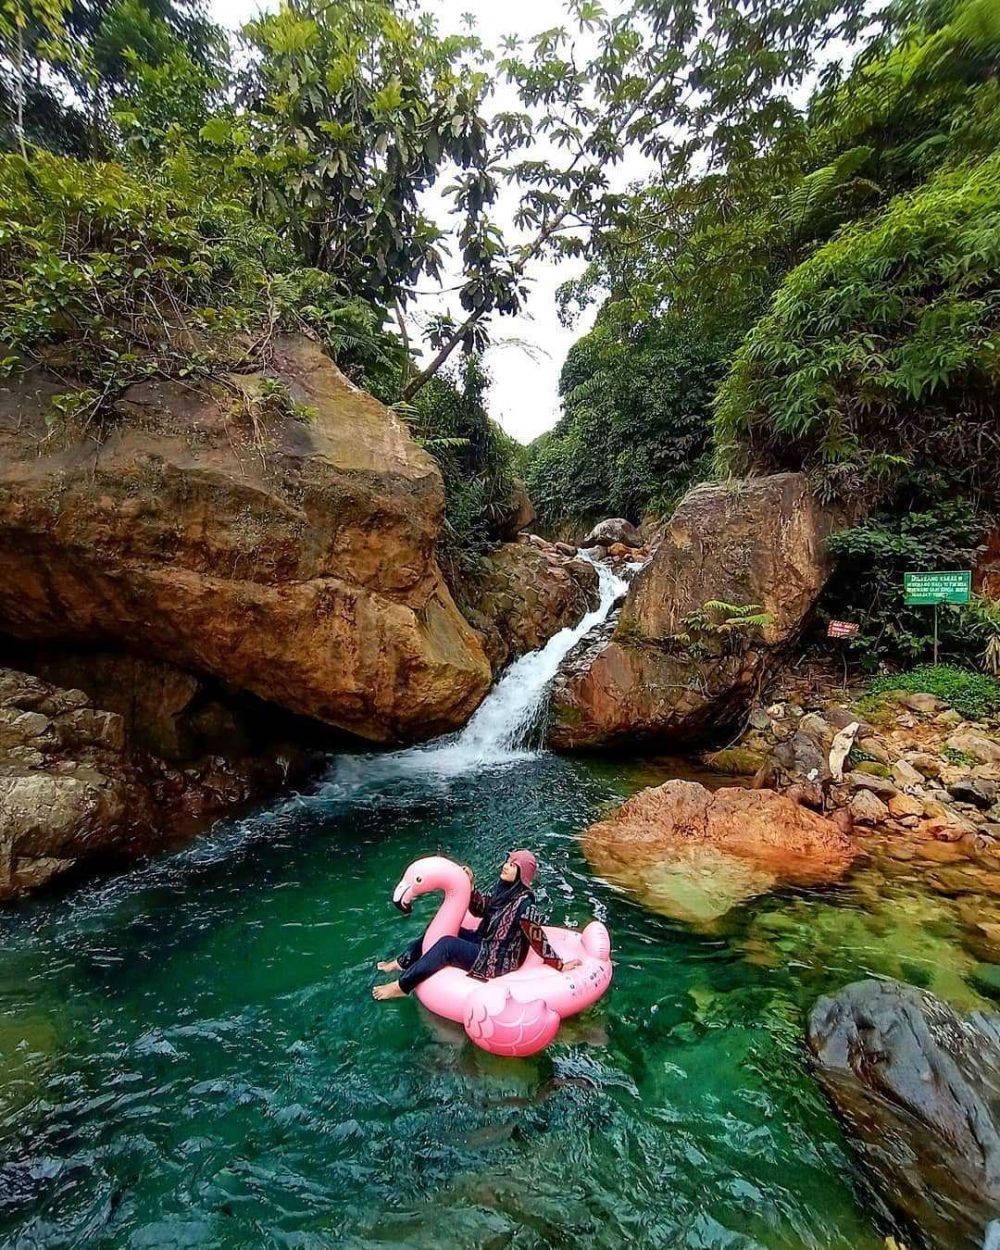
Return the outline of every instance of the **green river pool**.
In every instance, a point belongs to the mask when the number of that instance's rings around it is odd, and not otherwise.
[[[0,923],[0,1245],[13,1248],[375,1248],[522,1250],[546,1247],[681,1247],[702,1250],[876,1250],[889,1230],[853,1185],[852,1164],[836,1122],[810,1074],[802,1041],[805,1014],[818,995],[865,975],[892,975],[932,988],[962,1007],[987,1004],[992,971],[962,944],[961,899],[927,891],[916,871],[875,878],[870,866],[833,890],[765,895],[702,928],[669,919],[592,876],[575,837],[608,803],[672,774],[669,763],[597,762],[527,754],[506,766],[446,776],[381,767],[362,757],[337,761],[313,790],[225,824],[177,853],[9,912]],[[513,845],[531,845],[540,858],[539,903],[553,923],[603,918],[613,933],[617,976],[606,999],[562,1030],[554,1046],[529,1061],[487,1056],[410,1000],[376,1006],[370,999],[375,960],[397,950],[433,913],[430,897],[404,919],[389,905],[392,888],[411,859],[436,850],[471,863],[485,880]]]

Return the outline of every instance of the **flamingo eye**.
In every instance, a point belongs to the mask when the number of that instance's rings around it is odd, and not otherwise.
[[[422,877],[420,876],[416,876],[415,879],[415,884],[421,884],[422,882]]]

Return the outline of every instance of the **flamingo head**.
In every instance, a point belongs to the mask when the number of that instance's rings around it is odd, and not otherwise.
[[[443,856],[427,856],[411,863],[393,892],[392,901],[405,915],[411,913],[413,898],[439,890],[447,892],[464,892],[467,900],[471,892],[471,882],[461,866]]]

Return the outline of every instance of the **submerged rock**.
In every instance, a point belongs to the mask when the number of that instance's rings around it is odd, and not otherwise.
[[[859,852],[852,840],[830,821],[773,791],[723,787],[711,792],[697,782],[674,780],[634,795],[606,819],[591,826],[582,836],[583,852],[596,872],[635,892],[643,902],[664,914],[687,920],[712,920],[745,899],[783,885],[814,885],[836,881],[844,875]]]
[[[780,661],[814,605],[830,571],[824,540],[834,525],[834,517],[816,504],[803,474],[785,473],[739,483],[701,486],[688,494],[675,513],[649,563],[634,577],[611,642],[583,662],[572,656],[553,690],[550,741],[559,749],[586,748],[644,738],[685,740],[733,720]],[[740,611],[763,619],[744,628],[737,623]]]
[[[809,1019],[808,1038],[822,1086],[848,1127],[848,1139],[858,1155],[866,1180],[884,1203],[908,1221],[916,1244],[936,1250],[980,1250],[989,1223],[1000,1210],[1000,1016],[976,1012],[965,1018],[929,993],[896,982],[862,981],[818,1001]]]
[[[399,417],[350,383],[312,341],[294,336],[276,341],[267,375],[230,375],[205,384],[154,380],[131,387],[108,422],[50,427],[53,399],[67,384],[37,373],[0,392],[0,627],[20,639],[134,651],[213,678],[375,742],[427,738],[463,724],[489,687],[490,669],[476,634],[458,612],[438,567],[434,548],[443,523],[443,482],[433,459],[412,440]]]

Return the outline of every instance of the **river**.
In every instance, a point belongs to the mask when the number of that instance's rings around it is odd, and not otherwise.
[[[459,737],[412,752],[336,758],[315,788],[217,828],[189,848],[116,878],[95,880],[65,898],[38,899],[6,915],[0,961],[0,1242],[4,1247],[241,1248],[411,1247],[418,1250],[578,1247],[688,1247],[699,1250],[881,1250],[885,1236],[851,1186],[851,1165],[838,1127],[809,1073],[801,1042],[804,1013],[818,994],[873,972],[926,984],[964,1006],[983,1002],[953,904],[925,890],[917,874],[875,879],[868,868],[839,889],[767,896],[699,929],[656,914],[590,874],[575,836],[607,804],[678,771],[672,761],[591,761],[554,757],[529,747],[540,704],[519,689],[530,679],[540,690],[551,674],[535,655]],[[555,1046],[528,1061],[501,1060],[479,1051],[411,1000],[376,1005],[370,998],[375,959],[395,951],[430,918],[432,898],[405,920],[390,905],[391,890],[410,860],[435,850],[472,863],[484,881],[516,845],[531,845],[540,856],[539,899],[552,922],[604,919],[613,934],[617,977],[605,1001],[561,1030]],[[601,612],[619,589],[604,581]]]

